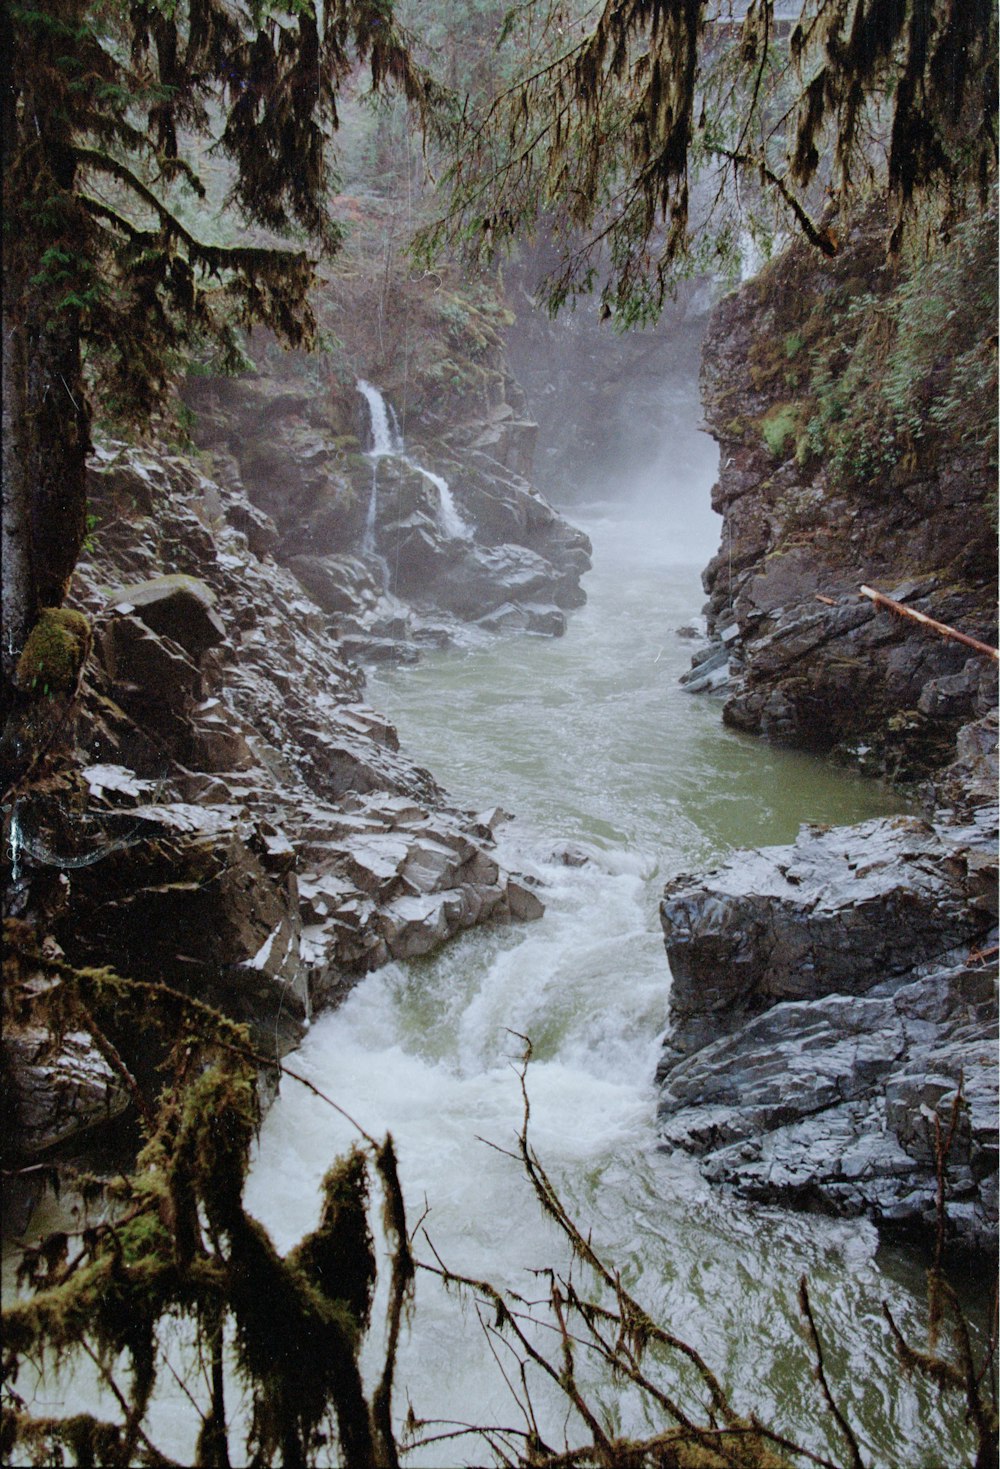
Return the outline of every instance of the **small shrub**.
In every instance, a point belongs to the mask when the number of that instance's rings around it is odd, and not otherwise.
[[[801,426],[798,406],[794,404],[779,404],[769,410],[760,423],[761,432],[770,453],[779,460],[785,457],[789,443],[798,436]]]

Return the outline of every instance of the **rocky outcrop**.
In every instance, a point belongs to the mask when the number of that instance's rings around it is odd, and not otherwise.
[[[988,506],[996,482],[988,446],[948,429],[960,412],[927,417],[915,437],[886,423],[865,425],[877,443],[823,450],[844,410],[834,390],[858,348],[858,296],[865,295],[890,324],[897,278],[883,260],[880,220],[860,219],[847,230],[838,254],[829,260],[799,244],[714,309],[703,351],[702,393],[707,425],[721,447],[721,468],[712,503],[723,516],[720,550],[703,575],[717,662],[729,672],[722,719],[733,728],[843,758],[897,780],[922,780],[953,759],[958,730],[996,706],[996,663],[879,609],[858,594],[863,583],[995,647],[996,537]],[[721,673],[707,686],[695,668],[689,688],[720,687]],[[980,317],[976,329],[992,331]]]
[[[968,1245],[993,1248],[997,1219],[996,917],[997,775],[996,662],[859,596],[862,583],[995,647],[996,542],[987,505],[994,484],[986,433],[968,432],[978,412],[959,373],[951,399],[940,390],[958,355],[985,365],[993,351],[981,313],[968,312],[962,340],[939,341],[914,306],[918,293],[886,265],[879,245],[881,222],[869,216],[847,226],[835,257],[825,261],[797,245],[715,308],[705,342],[701,383],[706,419],[722,453],[712,504],[723,514],[722,546],[704,574],[710,643],[699,649],[683,682],[691,692],[721,691],[723,720],[735,729],[850,761],[867,771],[916,784],[933,819],[900,818],[839,830],[804,828],[794,846],[737,854],[719,871],[669,883],[660,910],[673,978],[670,1033],[660,1069],[660,1120],[665,1143],[699,1154],[706,1176],[756,1200],[869,1217],[895,1229],[933,1226],[936,1195],[935,1129],[957,1128],[947,1160],[949,1228]],[[844,393],[877,390],[893,350],[892,403],[858,412]],[[922,366],[929,374],[904,424],[894,415]],[[953,281],[937,326],[961,316]]]
[[[26,691],[12,800],[5,810],[9,913],[62,964],[111,968],[132,978],[163,982],[246,1022],[261,1053],[279,1057],[297,1043],[311,1013],[334,1002],[372,966],[424,953],[472,924],[536,918],[543,907],[530,888],[501,869],[492,855],[491,818],[455,809],[429,773],[405,757],[392,726],[363,701],[363,675],[338,638],[339,619],[306,594],[303,583],[271,558],[272,535],[237,484],[210,478],[184,457],[106,441],[93,456],[89,499],[97,524],[91,549],[76,572],[71,599],[93,627],[93,653],[75,698]],[[80,1024],[49,1044],[29,1012],[4,1027],[4,1090],[17,1163],[29,1161],[120,1113],[127,1101],[119,1079]],[[114,1037],[129,1068],[142,1077],[157,1060],[141,1036]]]
[[[537,429],[502,398],[431,434],[432,423],[410,424],[406,450],[398,426],[389,435],[391,443],[376,443],[367,401],[361,392],[340,388],[333,394],[311,394],[263,375],[235,380],[192,379],[186,390],[198,440],[229,485],[242,487],[263,526],[250,530],[293,574],[322,609],[331,614],[350,654],[373,661],[414,658],[422,647],[462,641],[475,626],[487,632],[523,630],[557,636],[565,630],[565,612],[586,601],[579,581],[590,565],[590,542],[543,498],[528,480]],[[396,423],[391,404],[385,403],[387,422]],[[498,619],[499,608],[515,610]]]
[[[966,1243],[987,1247],[995,1237],[997,1218],[997,1009],[993,965],[978,956],[996,942],[996,846],[980,828],[937,828],[918,818],[901,816],[842,829],[804,828],[794,846],[736,854],[725,866],[701,879],[678,877],[666,889],[660,913],[673,977],[670,1034],[661,1066],[660,1124],[665,1142],[700,1155],[705,1175],[759,1201],[870,1216],[884,1225],[919,1228],[933,1223],[936,1191],[934,1118],[946,1133],[958,1088],[962,1097],[960,1124],[948,1158],[949,1216],[954,1232]]]

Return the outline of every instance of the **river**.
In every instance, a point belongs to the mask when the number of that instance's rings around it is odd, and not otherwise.
[[[428,655],[417,665],[372,676],[368,697],[397,724],[404,747],[432,770],[457,803],[479,811],[498,804],[516,816],[499,829],[500,860],[536,881],[548,911],[539,923],[469,932],[429,959],[384,968],[357,986],[341,1009],[315,1022],[295,1063],[375,1135],[394,1134],[412,1223],[427,1210],[423,1228],[451,1269],[540,1295],[530,1270],[566,1264],[566,1246],[542,1214],[510,1150],[521,1121],[516,1032],[531,1037],[535,1054],[528,1073],[534,1145],[573,1213],[659,1321],[698,1347],[743,1410],[752,1409],[813,1449],[841,1459],[844,1447],[812,1381],[794,1304],[798,1278],[806,1273],[843,1401],[874,1464],[892,1467],[952,1463],[962,1440],[949,1437],[930,1394],[901,1380],[880,1310],[884,1297],[915,1334],[923,1317],[922,1295],[905,1257],[881,1250],[872,1225],[747,1206],[707,1188],[692,1160],[657,1150],[653,1077],[667,1012],[669,978],[657,916],[658,895],[668,875],[708,867],[738,845],[789,841],[802,821],[849,822],[899,807],[887,790],[802,755],[772,749],[723,729],[717,699],[686,695],[678,684],[692,645],[676,633],[701,607],[698,567],[710,528],[662,538],[643,498],[572,510],[596,546],[587,599],[560,641],[524,636]],[[400,1353],[396,1406],[424,1418],[522,1425],[474,1310],[420,1274],[412,1327]],[[247,1203],[287,1249],[314,1221],[320,1178],[333,1155],[352,1141],[351,1129],[302,1088],[286,1082],[264,1125]],[[638,1400],[594,1376],[591,1389],[616,1433],[652,1431]],[[490,1462],[488,1450],[465,1439],[416,1451],[406,1462],[433,1465]],[[561,1443],[567,1408],[555,1390],[535,1381],[532,1394],[550,1442]],[[570,1441],[587,1437],[571,1420]],[[416,1254],[431,1258],[422,1236]]]

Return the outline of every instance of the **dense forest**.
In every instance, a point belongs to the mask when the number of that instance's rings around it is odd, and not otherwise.
[[[81,1465],[497,1463],[540,1466],[996,1465],[996,769],[997,17],[982,0],[542,0],[251,4],[238,0],[59,0],[38,9],[4,0],[3,472],[4,1170],[7,1229],[2,1462]],[[538,866],[506,844],[502,786],[454,801],[379,710],[395,671],[484,648],[497,683],[526,647],[538,682],[554,686],[603,554],[592,511],[647,456],[646,536],[675,535],[698,494],[723,518],[680,682],[740,751],[765,747],[867,780],[854,827],[804,811],[791,846],[746,827],[663,862],[653,917],[669,957],[648,1077],[658,1153],[683,1155],[745,1218],[859,1220],[927,1269],[922,1339],[883,1296],[878,1371],[911,1383],[915,1409],[855,1407],[851,1332],[803,1269],[792,1291],[801,1358],[780,1393],[760,1365],[759,1399],[730,1387],[713,1331],[696,1329],[673,1297],[654,1306],[534,1136],[533,1088],[548,1086],[549,1020],[501,1006],[518,1123],[506,1149],[552,1250],[527,1287],[440,1255],[407,1180],[406,1146],[299,1051],[318,1019],[385,972],[430,982],[432,956],[546,931],[567,874],[616,892],[609,818],[589,845],[561,835]],[[354,1138],[327,1151],[314,1225],[287,1248],[248,1199],[265,1117],[293,1089]],[[412,1396],[403,1343],[419,1335],[425,1281],[466,1301],[507,1398],[431,1417]],[[457,674],[429,699],[453,745],[468,739]],[[706,483],[678,423],[702,415],[720,456]],[[799,767],[755,754],[762,805]],[[666,639],[668,590],[636,613]],[[573,747],[558,701],[543,743]],[[159,1407],[165,1390],[184,1400],[180,1438]],[[606,993],[630,981],[607,954]]]

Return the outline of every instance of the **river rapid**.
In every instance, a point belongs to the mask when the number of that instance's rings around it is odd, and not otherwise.
[[[388,966],[364,979],[338,1011],[316,1020],[294,1064],[376,1136],[393,1132],[410,1216],[453,1270],[536,1296],[545,1292],[530,1271],[568,1265],[566,1244],[542,1214],[511,1150],[521,1122],[518,1034],[531,1037],[531,1140],[575,1218],[660,1323],[698,1348],[737,1403],[817,1451],[842,1459],[845,1449],[814,1385],[794,1303],[799,1276],[807,1275],[834,1377],[871,1463],[930,1467],[959,1461],[963,1438],[944,1426],[931,1395],[901,1380],[880,1310],[884,1298],[919,1340],[924,1312],[918,1275],[901,1255],[881,1250],[872,1225],[751,1207],[708,1188],[691,1159],[658,1150],[653,1078],[667,1015],[669,977],[656,909],[666,877],[711,866],[736,846],[790,841],[803,821],[842,823],[900,808],[891,792],[805,756],[774,750],[723,729],[716,698],[687,696],[678,683],[693,646],[676,632],[700,611],[698,568],[714,547],[706,519],[662,535],[645,495],[571,511],[595,542],[587,600],[560,641],[522,635],[426,656],[420,664],[373,675],[368,697],[396,723],[404,746],[432,770],[457,804],[479,811],[499,805],[516,816],[498,828],[501,861],[535,881],[547,914],[536,924],[470,931],[427,960]],[[395,1400],[399,1419],[410,1402],[418,1419],[525,1425],[473,1308],[421,1272],[411,1326],[400,1351]],[[334,1155],[355,1140],[349,1124],[287,1080],[265,1123],[246,1201],[285,1250],[315,1223],[320,1178]],[[639,1400],[584,1364],[582,1373],[613,1434],[655,1431]],[[556,1390],[535,1373],[530,1386],[543,1433],[555,1446],[589,1437]],[[416,1449],[406,1462],[441,1466],[492,1461],[486,1446],[467,1438]],[[705,503],[713,469],[709,440],[689,446]],[[514,1360],[494,1342],[500,1365],[516,1379]],[[375,1372],[381,1349],[376,1329],[367,1366]],[[433,1258],[422,1232],[414,1252]]]

